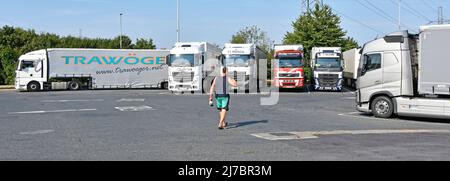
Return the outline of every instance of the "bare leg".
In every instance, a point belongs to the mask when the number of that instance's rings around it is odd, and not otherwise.
[[[221,127],[225,127],[225,122],[226,124],[225,119],[226,121],[226,116],[227,112],[226,109],[222,109],[220,113],[220,125]]]

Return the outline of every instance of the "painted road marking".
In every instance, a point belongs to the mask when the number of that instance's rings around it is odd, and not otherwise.
[[[365,113],[359,112],[349,112],[351,113],[346,113],[338,114],[338,116],[350,117],[355,118],[360,118],[376,120],[393,120],[391,119],[377,118],[372,116]]]
[[[135,99],[128,99],[124,98],[116,101],[117,102],[145,102],[145,99],[141,98]]]
[[[22,132],[19,134],[24,135],[34,135],[41,134],[45,134],[50,133],[55,131],[53,130],[36,130],[38,131],[26,132]]]
[[[93,99],[91,100],[44,100],[40,102],[45,103],[59,103],[74,102],[101,102],[105,100],[103,99]]]
[[[437,130],[415,129],[417,130],[411,129],[406,129],[402,130],[347,130],[325,131],[318,131],[296,132],[290,132],[280,133],[282,132],[274,133],[263,133],[251,134],[251,135],[259,138],[268,140],[272,141],[283,140],[297,140],[312,139],[316,139],[320,136],[341,135],[358,135],[381,134],[420,134],[427,133],[446,134],[450,134],[450,130]]]
[[[149,106],[131,106],[129,107],[115,107],[115,109],[117,109],[123,112],[131,112],[146,111],[151,111],[156,110]]]
[[[68,110],[56,110],[40,111],[34,111],[18,112],[12,112],[7,114],[38,114],[55,113],[72,112],[82,112],[91,111],[95,111],[98,109],[70,109]]]

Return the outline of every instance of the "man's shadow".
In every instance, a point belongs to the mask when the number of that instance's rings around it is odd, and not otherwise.
[[[257,121],[247,121],[232,123],[228,123],[228,125],[227,129],[233,129],[246,126],[257,124],[266,124],[270,121],[266,120],[261,120]]]

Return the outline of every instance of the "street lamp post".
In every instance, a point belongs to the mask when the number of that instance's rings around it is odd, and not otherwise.
[[[123,47],[122,38],[123,40],[123,32],[122,23],[122,19],[123,13],[120,13],[120,49],[124,48]]]
[[[401,19],[401,0],[398,0],[398,26],[399,30],[402,30]]]
[[[177,42],[180,42],[180,21],[179,16],[180,6],[180,2],[181,1],[177,0],[177,31],[176,29],[177,33]]]

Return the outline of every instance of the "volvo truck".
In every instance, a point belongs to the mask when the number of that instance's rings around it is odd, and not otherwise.
[[[238,86],[233,88],[239,91],[258,92],[263,83],[263,78],[260,78],[259,71],[260,73],[260,60],[268,58],[266,52],[254,44],[226,44],[222,53],[222,64],[229,69],[228,70],[229,76],[234,78],[238,84]]]
[[[353,88],[351,89],[356,89],[357,78],[360,59],[361,57],[360,53],[361,49],[354,48],[343,53],[344,67],[343,75],[344,77],[344,84],[347,86]]]
[[[98,89],[113,89],[136,88],[167,88],[168,81],[167,77],[168,71],[168,67],[166,63],[169,51],[163,50],[119,50],[97,49],[45,49],[34,51],[21,56],[18,61],[18,67],[16,71],[15,88],[21,91],[63,90]]]
[[[417,34],[412,34],[407,31],[401,31],[390,34],[382,38],[366,43],[361,51],[362,61],[359,68],[357,99],[357,108],[359,111],[371,113],[377,117],[384,118],[389,118],[396,115],[405,116],[437,118],[450,118],[450,73],[449,69],[450,65],[449,57],[450,47],[450,25],[431,25],[420,27],[420,32]]]
[[[208,92],[213,78],[211,75],[214,71],[214,70],[220,66],[219,61],[221,53],[221,49],[207,42],[179,42],[170,50],[169,71],[169,90],[173,92]]]
[[[305,81],[303,51],[303,45],[275,45],[274,48],[275,52],[274,59],[274,67],[273,86],[281,88],[300,89],[305,87]]]
[[[314,84],[314,89],[322,91],[324,90],[333,91],[342,91],[343,77],[343,65],[341,47],[314,47],[312,49],[311,62],[311,66],[313,70],[314,74],[313,78]]]

